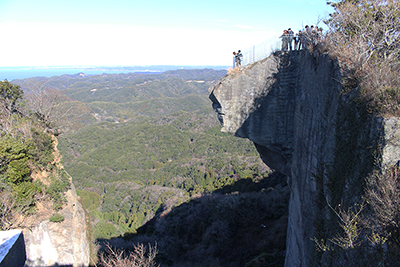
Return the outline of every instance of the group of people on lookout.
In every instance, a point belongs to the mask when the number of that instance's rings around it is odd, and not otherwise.
[[[322,38],[323,36],[321,27],[314,27],[312,24],[310,28],[307,24],[303,30],[299,30],[295,35],[291,28],[284,30],[282,35],[280,37],[282,40],[282,51],[300,50],[305,49],[311,44],[316,44],[322,42]]]
[[[295,34],[291,28],[285,29],[282,35],[278,38],[281,38],[282,42],[281,50],[284,51],[301,50],[305,49],[311,45],[315,45],[323,43],[323,35],[321,27],[311,25],[310,28],[307,24],[302,31],[300,30]],[[233,68],[240,68],[242,64],[243,55],[239,49],[237,52],[233,52]]]

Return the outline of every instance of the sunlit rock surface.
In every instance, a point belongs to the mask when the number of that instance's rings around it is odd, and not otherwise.
[[[264,162],[272,168],[287,175],[291,193],[287,241],[286,266],[309,266],[309,260],[313,249],[314,223],[316,211],[316,184],[313,174],[317,173],[318,165],[333,161],[333,156],[335,137],[335,122],[340,88],[340,73],[336,63],[325,54],[316,58],[304,51],[296,51],[283,54],[278,52],[263,60],[245,67],[240,70],[227,75],[217,84],[210,88],[210,98],[223,126],[222,130],[243,138],[247,138],[254,142]]]
[[[336,61],[330,59],[328,55],[311,54],[307,51],[294,51],[284,53],[278,52],[263,60],[239,69],[231,70],[219,83],[209,88],[211,101],[225,132],[253,141],[263,160],[269,167],[287,175],[291,193],[289,207],[285,266],[297,266],[324,265],[324,257],[317,253],[313,239],[320,234],[315,226],[319,223],[326,225],[338,218],[332,218],[327,203],[332,200],[350,206],[361,201],[365,190],[366,180],[375,172],[384,172],[387,167],[399,164],[400,156],[400,119],[395,117],[380,117],[369,112],[366,106],[356,100],[355,91],[342,92],[340,70]],[[330,266],[345,266],[345,259],[338,256],[334,262],[329,262]]]
[[[48,220],[41,221],[34,225],[29,229],[24,230],[27,257],[26,264],[28,267],[51,266],[69,266],[80,267],[89,265],[89,242],[86,235],[86,227],[85,214],[81,205],[78,201],[74,186],[72,184],[72,188],[66,192],[67,204],[59,213],[65,217],[64,221],[59,223],[55,223]]]

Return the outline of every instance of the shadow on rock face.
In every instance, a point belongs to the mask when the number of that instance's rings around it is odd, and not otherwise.
[[[232,75],[226,75],[220,82],[209,89],[210,93],[209,97],[223,127],[221,131],[230,133],[238,137],[247,138],[255,143],[257,149],[263,161],[271,168],[286,175],[290,176],[290,167],[293,150],[294,131],[295,95],[297,84],[297,63],[300,52],[294,52],[285,54],[277,53],[256,63],[242,68],[240,72]]]

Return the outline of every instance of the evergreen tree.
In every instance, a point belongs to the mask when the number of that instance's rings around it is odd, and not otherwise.
[[[12,84],[5,79],[4,81],[0,81],[0,102],[2,102],[5,108],[11,112],[15,112],[16,104],[18,100],[22,98],[23,94],[23,92],[20,86]]]

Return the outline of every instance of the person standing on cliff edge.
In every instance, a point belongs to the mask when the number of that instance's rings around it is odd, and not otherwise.
[[[292,28],[288,28],[287,33],[288,31],[288,41],[290,52],[292,49],[292,44],[294,37],[294,32],[290,29]]]
[[[282,35],[280,37],[282,40],[282,51],[287,51],[288,49],[289,42],[288,38],[289,40],[289,35],[287,30],[284,30]]]
[[[241,67],[241,63],[243,55],[242,56],[241,50],[238,50],[237,57],[237,67],[241,68],[239,67]]]
[[[237,63],[237,56],[236,52],[233,52],[233,69],[236,67]]]

